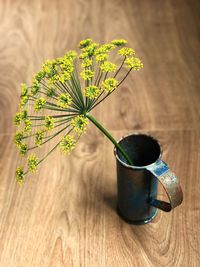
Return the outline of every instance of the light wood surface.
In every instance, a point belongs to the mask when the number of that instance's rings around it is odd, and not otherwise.
[[[200,1],[168,0],[164,1],[154,0],[104,0],[65,0],[51,1],[0,0],[0,178],[0,267],[98,267],[102,266],[111,267],[196,267],[200,266],[200,114],[200,77],[199,73],[200,61],[199,53],[200,29]],[[15,183],[14,173],[18,160],[18,154],[12,142],[14,128],[12,124],[12,118],[17,109],[21,82],[30,82],[32,76],[44,59],[62,56],[66,50],[75,48],[78,42],[87,37],[91,37],[97,42],[106,42],[118,37],[128,39],[130,46],[135,48],[138,55],[142,57],[145,67],[142,71],[130,76],[120,89],[93,112],[94,116],[118,138],[127,133],[140,131],[152,134],[160,140],[164,151],[163,157],[180,178],[184,194],[184,203],[171,213],[160,212],[152,222],[144,226],[131,226],[120,219],[115,211],[116,201],[116,171],[112,145],[93,125],[89,125],[88,133],[82,138],[76,149],[70,157],[65,157],[56,151],[35,175],[31,176],[22,188]],[[160,197],[166,197],[160,187]]]

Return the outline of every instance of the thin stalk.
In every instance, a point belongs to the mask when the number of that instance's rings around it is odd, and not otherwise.
[[[109,94],[105,94],[107,95],[105,96],[98,102],[91,107],[90,108],[88,111],[89,112],[90,111],[98,105],[106,98],[113,93],[116,89],[114,90],[113,91],[108,93]],[[120,82],[117,87],[119,87],[121,84],[126,78],[129,74],[132,69],[132,67],[126,74],[122,80]]]
[[[126,152],[113,137],[102,125],[98,122],[97,121],[93,116],[88,113],[87,112],[86,117],[102,132],[103,132],[104,136],[105,134],[106,136],[114,145],[121,153],[127,161],[129,165],[133,165],[133,164],[132,160],[131,160]]]

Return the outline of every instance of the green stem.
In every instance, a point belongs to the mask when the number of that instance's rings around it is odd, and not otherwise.
[[[125,151],[113,137],[100,123],[98,123],[94,117],[88,113],[87,112],[86,116],[99,130],[103,132],[106,136],[114,145],[121,153],[127,161],[129,165],[133,165],[133,163],[131,159],[129,157]]]

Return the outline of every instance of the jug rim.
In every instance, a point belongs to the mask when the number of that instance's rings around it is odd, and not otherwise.
[[[122,164],[123,166],[127,168],[137,170],[135,169],[139,170],[146,169],[149,167],[153,166],[155,163],[156,162],[161,159],[162,153],[162,147],[160,143],[156,138],[149,134],[140,132],[133,132],[135,133],[130,133],[126,135],[124,135],[116,142],[118,143],[124,139],[130,136],[139,135],[140,135],[144,136],[149,137],[153,140],[156,141],[159,146],[160,150],[160,153],[157,159],[158,160],[156,160],[152,163],[147,165],[141,166],[137,166],[133,165],[133,166],[126,163],[120,159],[117,153],[117,149],[118,148],[114,147],[114,154],[118,162]]]

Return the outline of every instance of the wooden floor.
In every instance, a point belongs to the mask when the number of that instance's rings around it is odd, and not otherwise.
[[[112,267],[144,267],[149,266],[162,267],[200,267],[200,70],[200,2],[196,0],[139,0],[43,0],[0,0],[0,267],[97,267],[101,266]],[[68,158],[60,155],[59,151],[52,155],[39,171],[37,175],[31,176],[22,188],[15,183],[14,173],[18,160],[18,154],[12,142],[14,128],[12,124],[12,118],[17,109],[21,82],[30,82],[33,74],[37,70],[44,59],[57,57],[63,55],[65,51],[76,47],[78,42],[87,37],[91,37],[97,42],[107,42],[115,38],[126,38],[144,62],[145,69],[130,76],[120,89],[93,112],[94,116],[118,138],[127,133],[140,131],[150,133],[159,139],[163,146],[165,159],[180,178],[184,194],[184,203],[171,213],[159,212],[157,217],[150,223],[144,226],[130,226],[119,218],[115,211],[116,201],[116,172],[112,146],[93,125],[89,125],[89,131],[81,140],[73,154]],[[164,197],[162,189],[159,194]]]

